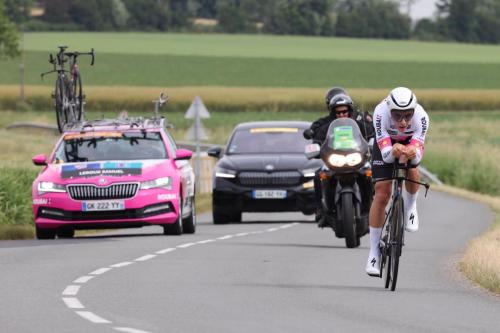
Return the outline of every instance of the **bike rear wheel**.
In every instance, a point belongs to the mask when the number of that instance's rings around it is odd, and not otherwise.
[[[82,86],[81,76],[79,74],[73,79],[72,84],[72,92],[74,104],[75,117],[77,121],[81,121],[83,116],[83,104],[84,100]]]
[[[403,243],[403,231],[404,227],[403,212],[403,203],[402,199],[399,195],[395,200],[394,206],[391,224],[391,232],[390,236],[391,240],[390,255],[391,286],[391,291],[395,291],[397,282],[399,265],[399,259],[401,255]]]
[[[64,110],[64,103],[65,89],[63,80],[60,77],[56,80],[54,96],[55,102],[55,107],[57,123],[58,129],[61,134],[63,131],[64,125],[67,123],[66,114]]]

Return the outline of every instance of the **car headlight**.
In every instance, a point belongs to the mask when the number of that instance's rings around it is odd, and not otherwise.
[[[38,189],[38,195],[42,195],[46,193],[62,193],[66,192],[66,186],[64,185],[58,184],[51,182],[41,181],[43,182],[39,182],[37,187]]]
[[[362,161],[362,155],[359,153],[353,153],[346,156],[346,163],[350,166],[354,166],[360,164]]]
[[[311,178],[315,176],[316,169],[304,169],[306,170],[301,170],[302,175],[307,178]]]
[[[236,176],[236,171],[220,168],[216,168],[215,173],[215,177],[224,178],[235,178]]]
[[[164,177],[160,178],[148,181],[142,182],[141,183],[140,189],[143,190],[151,189],[156,188],[163,188],[169,190],[173,189],[172,188],[172,181],[171,177]]]
[[[328,159],[329,164],[330,164],[335,167],[341,167],[345,165],[346,163],[346,156],[338,154],[333,154],[329,156]]]

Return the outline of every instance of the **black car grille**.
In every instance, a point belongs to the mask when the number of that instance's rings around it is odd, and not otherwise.
[[[241,172],[238,176],[239,181],[241,185],[248,186],[292,186],[300,184],[301,176],[300,172],[294,171],[280,171],[271,173],[263,172]]]
[[[79,200],[94,200],[117,199],[124,199],[134,197],[138,189],[139,185],[136,183],[121,183],[119,184],[113,184],[109,186],[103,187],[99,187],[91,184],[87,185],[68,185],[67,188],[68,192],[72,199]]]

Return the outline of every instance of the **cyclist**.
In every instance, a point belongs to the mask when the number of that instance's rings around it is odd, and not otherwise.
[[[403,87],[397,87],[391,91],[387,98],[377,105],[374,112],[376,141],[373,146],[372,169],[374,179],[387,178],[392,176],[393,163],[397,157],[401,163],[406,163],[409,159],[412,166],[417,166],[421,161],[424,151],[425,136],[429,127],[429,117],[421,105],[417,103],[417,98],[410,89]],[[369,214],[370,242],[370,250],[366,267],[367,274],[373,276],[380,276],[380,253],[379,244],[384,222],[385,208],[391,196],[391,181],[380,181],[375,184],[375,195]],[[407,182],[403,191],[405,225],[406,231],[413,232],[418,230],[418,219],[416,203],[419,185]],[[419,180],[419,172],[417,168],[410,168],[408,172],[408,178],[417,181]]]
[[[331,123],[338,118],[345,118],[349,117],[356,121],[360,129],[363,136],[367,141],[374,136],[373,120],[367,111],[363,113],[355,110],[353,102],[346,90],[340,87],[333,87],[326,92],[325,100],[329,115],[321,118],[312,123],[310,128],[313,132],[313,142],[321,145],[325,141],[328,129]],[[325,227],[329,225],[324,217],[325,215],[322,209],[321,200],[322,196],[320,176],[320,170],[317,170],[314,179],[314,183],[317,206],[316,213],[316,219],[319,227]],[[367,196],[371,196],[372,187],[369,182],[361,182],[366,183],[362,191]]]

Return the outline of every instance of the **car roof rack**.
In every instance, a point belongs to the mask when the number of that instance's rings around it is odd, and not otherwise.
[[[64,130],[66,132],[70,131],[75,132],[84,132],[101,130],[103,129],[98,127],[113,127],[118,130],[134,129],[145,130],[145,129],[166,128],[172,128],[173,126],[166,121],[168,120],[159,114],[159,110],[163,104],[165,104],[168,100],[168,96],[162,92],[157,100],[152,101],[155,105],[153,117],[130,117],[129,119],[127,112],[122,112],[117,119],[102,119],[87,121],[82,121],[65,125]]]

